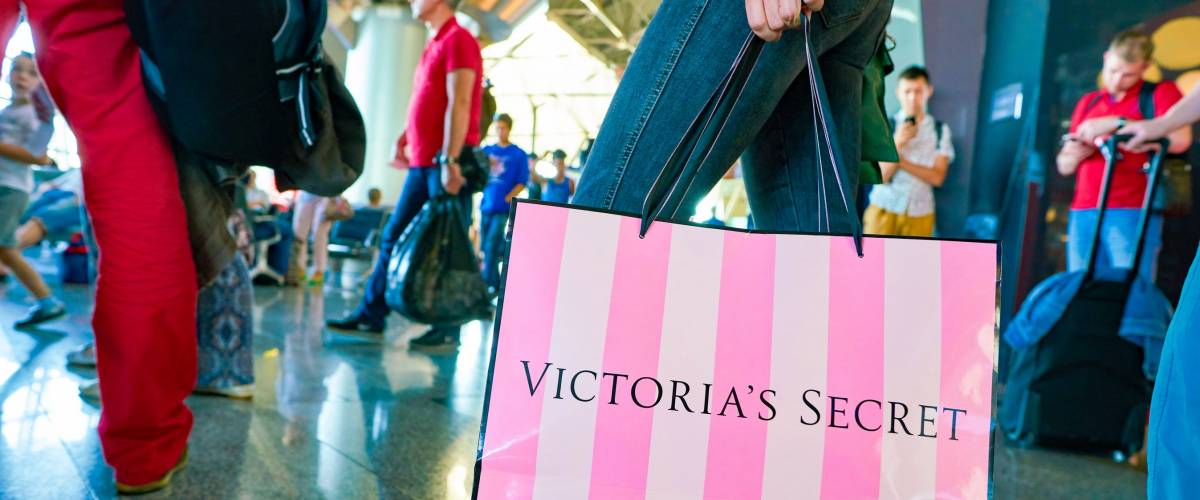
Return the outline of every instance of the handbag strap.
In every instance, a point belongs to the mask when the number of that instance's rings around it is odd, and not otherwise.
[[[753,33],[749,33],[733,65],[682,137],[647,193],[642,207],[640,236],[644,237],[652,223],[660,218],[669,200],[685,194],[700,167],[709,156],[731,111],[740,98],[765,43]],[[838,136],[822,75],[811,44],[810,21],[806,16],[801,16],[808,74],[814,104],[813,119],[818,148],[816,153],[821,184],[816,191],[822,206],[819,216],[818,230],[831,231],[829,212],[829,196],[826,191],[825,172],[827,163],[838,189],[834,203],[840,202],[850,221],[857,254],[861,257],[863,253],[861,222],[851,208],[854,195],[847,170],[850,166],[845,161],[840,146],[835,140]]]

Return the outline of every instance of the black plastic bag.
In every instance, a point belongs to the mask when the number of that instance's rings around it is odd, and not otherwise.
[[[409,320],[435,326],[457,326],[474,320],[491,318],[492,311],[491,302],[475,251],[467,232],[467,226],[459,200],[443,195],[429,201],[408,226],[393,249],[389,262],[385,298],[391,308]]]

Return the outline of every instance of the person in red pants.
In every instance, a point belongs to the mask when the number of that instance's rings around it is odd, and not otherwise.
[[[171,145],[157,119],[144,92],[138,52],[125,22],[123,0],[23,0],[36,43],[38,64],[52,95],[78,140],[84,179],[84,194],[94,227],[100,259],[94,320],[98,374],[103,398],[99,434],[106,461],[114,468],[119,493],[138,493],[161,489],[186,461],[187,439],[192,426],[192,414],[183,402],[194,386],[197,373],[195,318],[197,279],[189,244],[184,209]],[[18,0],[0,0],[0,33],[7,41],[21,13]]]

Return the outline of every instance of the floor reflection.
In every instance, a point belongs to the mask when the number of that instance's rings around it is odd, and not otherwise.
[[[424,330],[394,318],[382,340],[375,342],[329,334],[322,326],[325,316],[340,315],[355,305],[359,291],[330,285],[324,290],[257,288],[255,313],[256,391],[252,402],[195,396],[187,401],[195,414],[191,463],[167,491],[149,498],[336,498],[469,499],[493,326],[488,322],[471,323],[463,329],[462,346],[456,355],[428,355],[407,350],[406,341]],[[86,286],[56,289],[76,314],[33,332],[16,332],[7,326],[24,313],[27,297],[12,284],[0,287],[0,357],[0,498],[110,498],[113,492],[111,470],[105,465],[95,433],[100,411],[79,399],[77,386],[95,376],[93,371],[65,367],[67,353],[90,340],[90,295]],[[1009,449],[1001,441],[995,464],[995,498],[1142,498],[1145,477],[1099,459],[1048,452]]]
[[[325,289],[256,288],[256,393],[252,403],[195,396],[187,401],[197,417],[191,440],[191,465],[162,496],[203,497],[469,498],[486,366],[490,324],[476,323],[466,326],[462,351],[457,355],[429,355],[407,351],[407,340],[423,330],[395,318],[381,343],[329,334],[322,326],[326,314],[341,314],[357,300],[358,291],[330,286]],[[67,368],[64,360],[70,351],[91,340],[88,317],[92,304],[86,287],[66,287],[60,291],[78,314],[34,332],[16,332],[7,327],[25,311],[23,290],[0,286],[0,292],[9,299],[0,306],[0,498],[113,496],[111,470],[104,464],[95,432],[100,410],[79,399],[78,386],[95,377],[94,370]]]

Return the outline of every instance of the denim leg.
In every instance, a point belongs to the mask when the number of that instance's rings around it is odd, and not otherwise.
[[[404,230],[430,198],[430,179],[439,179],[437,168],[410,168],[408,172],[401,194],[381,236],[380,250],[372,272],[364,286],[364,297],[356,312],[359,317],[368,322],[382,324],[385,320],[389,312],[385,297],[387,278],[387,269],[392,250]]]
[[[1146,235],[1145,250],[1142,254],[1141,261],[1138,271],[1139,275],[1148,282],[1153,283],[1158,281],[1158,254],[1163,251],[1163,216],[1157,215],[1150,217],[1150,224],[1146,229]],[[1133,266],[1133,254],[1129,254],[1130,264],[1128,265]],[[1134,231],[1138,230],[1138,225],[1134,224]]]
[[[679,0],[662,3],[637,50],[615,95],[588,160],[573,203],[629,213],[637,213],[651,184],[679,141],[679,136],[697,115],[735,59],[748,30],[743,3],[706,0]],[[742,96],[716,139],[712,153],[702,161],[696,181],[666,203],[665,212],[677,219],[686,219],[698,203],[762,129],[805,66],[803,34],[792,30],[777,42],[766,45]],[[812,32],[816,54],[830,53],[857,66],[855,87],[861,87],[861,69],[874,51],[890,12],[891,0],[843,0],[827,4],[825,11],[813,17]],[[838,136],[849,138],[858,125],[846,125]],[[858,121],[851,109],[835,113],[854,117],[842,121]],[[842,82],[827,81],[830,88],[841,88]],[[756,212],[756,222],[771,216]],[[857,154],[846,158],[857,165]]]
[[[1154,215],[1150,217],[1146,231],[1141,242],[1136,238],[1141,211],[1137,209],[1112,209],[1106,218],[1103,240],[1111,267],[1122,269],[1131,269],[1139,243],[1144,246],[1142,260],[1139,266],[1139,273],[1142,278],[1150,282],[1156,281],[1157,262],[1162,243],[1163,220],[1161,215]]]
[[[1137,228],[1141,213],[1139,209],[1122,209],[1107,209],[1102,228],[1096,267],[1097,276],[1107,279],[1120,279],[1123,270],[1131,269],[1139,242],[1137,238]],[[1086,270],[1089,251],[1095,232],[1098,209],[1072,210],[1068,224],[1067,267],[1069,271]],[[1162,244],[1163,218],[1159,214],[1150,217],[1144,240],[1144,254],[1138,271],[1143,279],[1153,283],[1156,279],[1157,263]]]
[[[1150,425],[1148,433],[1149,473],[1148,484],[1148,496],[1151,500],[1188,498],[1200,489],[1200,419],[1200,363],[1196,362],[1195,355],[1200,352],[1200,255],[1198,255],[1189,273],[1180,302],[1166,337],[1161,363],[1156,380],[1150,412]]]
[[[499,290],[501,276],[500,271],[501,259],[503,254],[505,231],[508,219],[508,213],[498,213],[496,214],[485,214],[483,219],[484,263],[484,277],[489,286]]]
[[[1071,210],[1068,219],[1066,253],[1066,265],[1069,272],[1081,271],[1087,268],[1090,249],[1094,235],[1096,219],[1098,211],[1094,209],[1086,210]]]
[[[492,243],[491,238],[492,232],[491,228],[495,215],[484,213],[481,220],[480,230],[481,244],[483,252],[483,273],[484,279],[489,287],[494,287],[493,278],[493,270],[497,265],[494,259],[495,256],[492,250]]]

